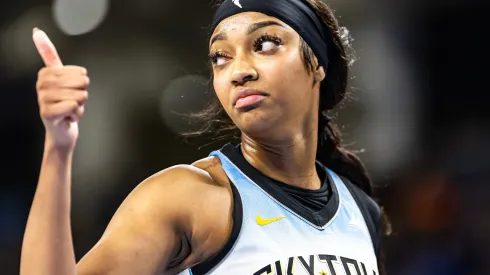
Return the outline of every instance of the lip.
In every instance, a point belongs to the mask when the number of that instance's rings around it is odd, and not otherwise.
[[[233,102],[233,106],[236,108],[241,109],[253,107],[253,106],[258,104],[263,101],[263,99],[267,96],[269,96],[269,94],[263,91],[252,89],[241,89],[236,95]]]

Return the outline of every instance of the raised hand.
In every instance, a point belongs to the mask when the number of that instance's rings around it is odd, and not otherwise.
[[[77,66],[65,66],[63,65],[55,47],[46,34],[42,31],[38,29],[33,29],[33,40],[38,51],[46,66],[39,71],[36,85],[41,119],[46,129],[46,139],[55,146],[66,147],[74,147],[78,137],[78,122],[84,112],[84,104],[88,97],[87,88],[89,84],[89,79],[85,68]]]

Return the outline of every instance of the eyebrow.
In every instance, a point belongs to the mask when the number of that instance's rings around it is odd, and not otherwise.
[[[265,21],[259,22],[252,24],[247,28],[246,33],[248,35],[258,30],[259,29],[269,26],[278,26],[283,27],[285,26],[275,21],[269,20],[271,21]],[[215,42],[220,40],[224,40],[228,39],[226,33],[222,32],[212,37],[211,40],[210,45],[211,45]]]

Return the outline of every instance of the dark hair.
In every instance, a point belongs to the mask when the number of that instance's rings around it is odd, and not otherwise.
[[[324,2],[317,0],[306,0],[331,29],[332,38],[328,44],[328,54],[329,62],[325,79],[322,83],[320,98],[318,134],[317,159],[323,164],[339,174],[347,178],[358,186],[369,195],[372,195],[372,183],[362,163],[356,155],[341,146],[340,132],[329,120],[326,114],[341,102],[346,94],[349,75],[349,69],[353,59],[350,43],[350,37],[347,29],[340,27],[332,12]],[[204,109],[196,113],[191,114],[190,117],[204,121],[205,123],[202,129],[188,134],[200,135],[210,133],[216,134],[226,132],[238,138],[238,130],[226,113],[217,98],[214,92],[210,92],[211,100]],[[315,69],[315,55],[306,42],[302,41],[301,49],[306,69],[311,72]],[[209,90],[212,91],[213,75],[209,83]],[[218,6],[224,1],[215,1]]]
[[[331,9],[322,0],[305,0],[325,22],[331,30],[331,39],[327,44],[329,62],[325,79],[321,84],[318,131],[317,159],[324,165],[348,179],[362,189],[368,196],[373,196],[372,183],[364,166],[358,157],[352,152],[342,147],[340,132],[330,121],[326,114],[343,100],[347,93],[347,85],[349,77],[350,65],[355,61],[351,44],[351,38],[347,29],[340,26]],[[205,124],[201,130],[189,134],[193,135],[212,134],[227,132],[231,134],[225,137],[239,137],[239,131],[228,116],[218,100],[215,93],[211,92],[212,99],[208,105],[201,111],[190,115],[191,118],[202,120]],[[302,40],[301,47],[302,55],[306,70],[312,73],[315,69],[316,58],[310,47]],[[209,83],[209,90],[213,91],[213,75]],[[389,234],[389,227],[387,222],[384,218],[385,231]],[[216,1],[217,7],[224,1]]]

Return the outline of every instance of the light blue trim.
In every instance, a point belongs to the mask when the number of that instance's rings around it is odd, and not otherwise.
[[[318,226],[310,222],[277,200],[267,192],[264,190],[246,175],[226,156],[222,152],[218,151],[214,151],[209,155],[213,156],[217,156],[221,161],[224,169],[231,181],[234,182],[238,180],[235,173],[238,173],[245,178],[251,183],[253,184],[261,191],[272,200],[292,214],[311,226],[319,230],[324,230],[335,220],[339,213],[342,203],[342,197],[340,194],[340,188],[339,184],[343,183],[336,173],[327,168],[326,171],[331,176],[339,194],[339,204],[334,215],[332,217],[326,224],[322,226]],[[227,167],[228,167],[232,170],[229,174]],[[240,189],[237,185],[237,189],[240,190]]]

